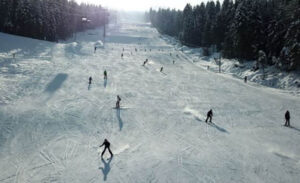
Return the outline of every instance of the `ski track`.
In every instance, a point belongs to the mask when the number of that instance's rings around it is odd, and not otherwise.
[[[107,31],[108,35],[104,49],[100,49],[94,54],[94,43],[98,41],[102,29],[92,30],[77,34],[77,43],[71,40],[59,43],[52,43],[7,35],[9,40],[28,42],[27,47],[39,45],[39,49],[24,53],[21,45],[17,50],[16,59],[9,58],[12,51],[1,51],[3,46],[0,42],[0,94],[0,182],[103,182],[105,176],[107,182],[213,182],[267,182],[297,182],[300,177],[300,148],[298,144],[300,137],[300,124],[296,123],[300,116],[300,98],[280,91],[263,87],[253,83],[245,84],[241,80],[222,74],[213,73],[197,66],[188,54],[178,49],[147,24],[124,23],[120,26],[110,25]],[[110,142],[112,150],[115,155],[110,163],[103,164],[100,155],[103,149],[98,148],[106,137]],[[282,128],[284,113],[287,108],[291,111],[293,128]],[[206,112],[212,108],[214,112],[213,124],[205,124]],[[117,94],[121,96],[123,109],[118,110],[113,109]],[[103,76],[104,69],[108,70],[108,79],[105,87]],[[92,84],[88,87],[88,79],[91,75],[93,79]],[[148,58],[149,62],[145,66],[141,65]],[[164,67],[164,71],[160,73],[160,67]],[[93,36],[87,32],[94,32]],[[120,58],[123,51],[124,57]]]

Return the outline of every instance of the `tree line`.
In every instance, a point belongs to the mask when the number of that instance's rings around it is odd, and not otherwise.
[[[300,0],[234,0],[224,0],[221,6],[219,1],[212,1],[194,6],[187,4],[183,11],[172,9],[161,9],[155,10],[151,9],[147,15],[153,25],[161,33],[176,37],[185,45],[208,48],[213,46],[222,53],[222,56],[228,58],[235,58],[239,60],[257,60],[262,63],[257,63],[257,65],[275,65],[281,69],[290,71],[300,69]],[[265,55],[265,59],[258,59],[261,55]]]
[[[86,4],[78,4],[73,0],[0,0],[0,31],[2,32],[24,36],[39,39],[50,41],[56,41],[60,39],[65,39],[73,35],[73,33],[100,26],[107,22],[107,14],[104,7]]]

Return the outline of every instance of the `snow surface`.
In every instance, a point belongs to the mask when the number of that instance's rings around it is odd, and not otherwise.
[[[267,86],[273,88],[280,89],[285,93],[289,93],[293,95],[300,95],[300,72],[298,71],[287,72],[281,71],[274,66],[269,66],[265,68],[265,77],[263,80],[263,74],[262,69],[255,71],[251,71],[255,63],[254,61],[245,61],[241,63],[234,59],[229,59],[221,58],[221,72],[243,80],[246,75],[249,81],[254,82],[251,84],[257,84]],[[174,38],[167,35],[160,36],[168,43],[174,45],[176,50],[181,50],[185,55],[189,57],[189,60],[195,64],[195,65],[204,69],[207,69],[213,72],[219,72],[219,66],[215,59],[220,57],[220,53],[215,52],[210,56],[203,56],[202,52],[203,52],[202,48],[192,48],[182,45],[179,41]]]
[[[300,177],[300,128],[299,119],[300,98],[278,90],[251,84],[225,74],[218,74],[202,68],[192,62],[188,53],[182,52],[173,45],[165,41],[156,31],[147,24],[129,24],[123,23],[122,26],[110,26],[104,49],[98,49],[94,55],[94,44],[100,40],[101,29],[77,34],[77,42],[71,40],[61,43],[51,43],[0,33],[0,183],[15,182],[139,182],[212,182],[228,183],[237,182],[298,182]],[[98,147],[103,141],[106,137],[111,143],[111,148],[115,155],[112,159],[100,158],[101,149]],[[290,110],[292,128],[283,127],[285,110]],[[213,108],[213,124],[205,124],[206,111]],[[118,110],[113,109],[117,94],[121,96],[123,109]],[[103,81],[103,72],[106,68],[108,75],[108,82]],[[93,76],[93,84],[88,88],[88,79]],[[147,57],[150,61],[144,68],[142,64]],[[158,72],[163,65],[164,73]],[[123,60],[120,55],[125,48]],[[138,52],[133,51],[138,47]]]

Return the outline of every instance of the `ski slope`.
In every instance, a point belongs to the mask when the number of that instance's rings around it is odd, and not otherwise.
[[[124,23],[118,26],[110,26],[104,49],[98,49],[94,55],[94,45],[101,37],[101,29],[77,34],[77,42],[73,39],[60,43],[52,43],[4,34],[0,32],[0,179],[0,183],[17,182],[70,182],[77,183],[90,182],[126,182],[130,183],[155,182],[181,183],[185,182],[230,183],[252,182],[259,183],[289,182],[296,183],[300,177],[300,110],[300,98],[277,90],[242,81],[227,75],[214,73],[203,69],[192,62],[188,55],[178,50],[161,38],[157,31],[146,24]],[[107,151],[105,160],[101,160],[100,154],[102,150],[98,146],[102,144],[105,137],[111,142],[111,148],[115,156],[109,160]],[[292,128],[283,127],[285,110],[290,110]],[[213,124],[204,123],[208,109],[214,109]],[[124,109],[114,110],[117,94],[122,98],[121,105]],[[103,81],[103,72],[106,68],[108,75],[108,82]],[[147,57],[150,61],[144,68],[142,64]],[[92,75],[92,85],[88,88],[88,79]],[[124,59],[120,56],[124,47]],[[159,71],[161,67],[165,67],[163,73]]]

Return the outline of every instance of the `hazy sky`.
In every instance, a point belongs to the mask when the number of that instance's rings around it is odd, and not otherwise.
[[[93,4],[101,4],[102,6],[111,8],[111,9],[135,11],[143,11],[147,10],[151,7],[157,8],[158,7],[167,7],[179,9],[183,9],[186,4],[189,3],[193,5],[199,4],[202,2],[206,2],[209,0],[75,0],[78,2],[87,2]],[[218,1],[222,2],[222,0]]]

